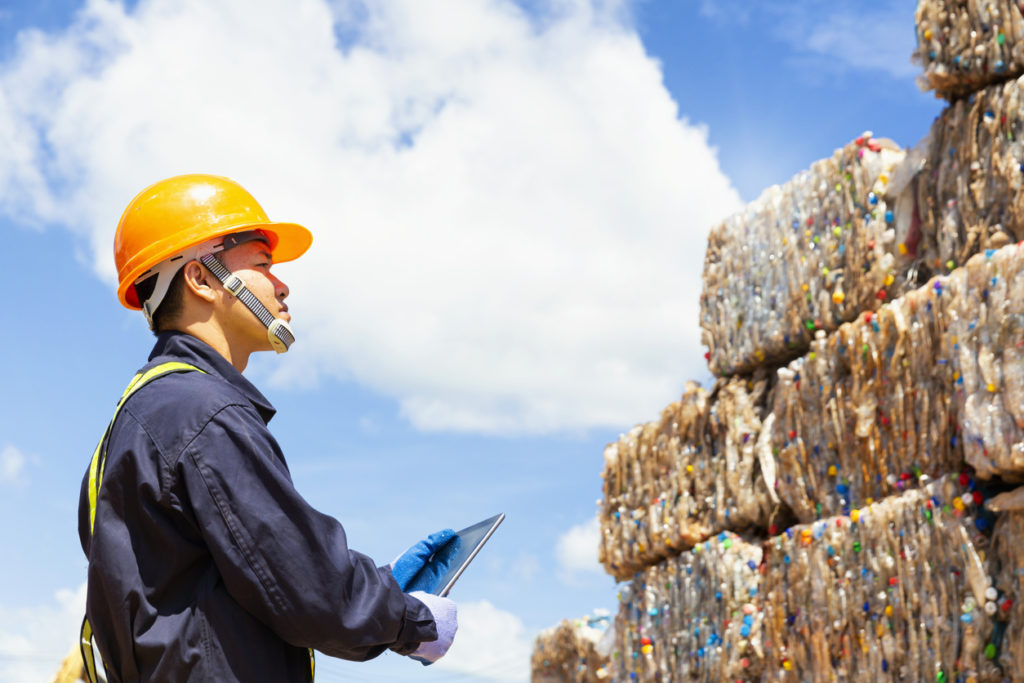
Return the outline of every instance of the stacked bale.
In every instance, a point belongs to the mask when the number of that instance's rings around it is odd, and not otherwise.
[[[925,81],[941,95],[967,95],[950,104],[912,155],[917,172],[900,201],[912,207],[912,221],[896,221],[912,227],[904,232],[921,246],[908,253],[924,268],[955,270],[948,284],[949,296],[945,304],[952,355],[955,405],[966,459],[983,478],[998,477],[1015,482],[1024,479],[1024,354],[1024,328],[1021,319],[1024,284],[1020,284],[1021,250],[1003,246],[1024,238],[1024,142],[1024,78],[1017,78],[1024,70],[1024,22],[1021,3],[999,0],[984,3],[959,0],[920,0],[917,12],[919,55],[925,68]]]
[[[713,539],[697,545],[692,550],[648,568],[620,589],[620,611],[616,623],[616,653],[613,657],[614,680],[721,680],[744,681],[759,680],[762,668],[762,611],[759,590],[759,567],[762,555],[761,546],[744,541],[736,535],[723,532]]]
[[[961,0],[919,0],[916,15],[918,45],[913,57],[925,68],[919,84],[923,90],[933,89],[938,96],[949,98],[966,94],[1006,77],[1024,72],[1024,21],[1020,4],[1014,0],[988,0],[984,2]]]
[[[755,446],[770,387],[770,374],[761,370],[749,379],[720,380],[709,394],[695,383],[689,383],[681,399],[667,407],[659,420],[637,426],[605,449],[603,496],[600,513],[601,529],[599,559],[608,573],[621,580],[659,560],[669,557],[723,530],[765,527],[771,511],[771,500],[756,460]]]
[[[719,378],[710,393],[694,385],[656,421],[635,428],[606,450],[600,561],[619,580],[636,574],[623,593],[617,622],[616,680],[1024,680],[1024,542],[1024,488],[981,505],[987,492],[1024,479],[1024,253],[1015,242],[1024,238],[1024,105],[1024,80],[1007,80],[1024,72],[1024,24],[1019,3],[922,0],[918,4],[919,53],[927,83],[943,96],[960,96],[937,119],[928,136],[908,154],[867,134],[759,199],[711,231],[705,265],[700,321],[711,370]]]
[[[868,137],[855,141],[780,187],[771,187],[761,197],[711,231],[706,255],[701,310],[702,341],[708,348],[709,367],[718,377],[749,372],[771,360],[787,360],[806,352],[816,330],[834,331],[840,324],[910,290],[930,275],[949,273],[977,253],[1024,240],[1024,82],[1023,78],[991,86],[951,104],[938,118],[927,135],[909,155]]]
[[[967,474],[947,477],[843,516],[796,527],[766,543],[763,584],[765,612],[765,679],[783,681],[1002,680],[995,626],[1000,594],[993,584],[994,566],[984,550],[989,538],[978,529],[991,529],[991,515],[979,504],[984,500]]]
[[[998,377],[998,388],[984,384],[982,413],[1004,431],[1016,427],[1016,403],[1003,388],[1007,367],[1015,362],[1005,340],[1015,338],[1016,306],[1024,304],[1007,283],[1024,282],[1024,254],[1016,244],[972,258],[967,265],[841,327],[829,337],[821,331],[807,354],[775,372],[759,368],[751,378],[719,379],[710,395],[695,385],[655,423],[641,426],[611,448],[605,471],[604,553],[627,551],[641,541],[658,550],[646,556],[631,555],[628,564],[607,567],[617,578],[658,561],[638,574],[618,616],[620,671],[642,676],[764,677],[796,680],[827,669],[833,674],[870,680],[891,670],[893,677],[919,675],[928,656],[947,663],[950,651],[961,658],[931,672],[933,676],[973,671],[978,681],[998,677],[999,667],[986,654],[1001,647],[1000,626],[987,613],[971,628],[934,627],[936,616],[949,617],[949,601],[915,607],[879,634],[877,617],[865,617],[855,592],[846,573],[826,574],[845,554],[844,570],[881,580],[877,564],[908,550],[891,544],[864,551],[861,565],[854,561],[863,538],[876,536],[902,540],[931,534],[933,552],[968,546],[952,536],[953,525],[926,529],[909,511],[922,501],[958,518],[975,493],[964,499],[951,494],[949,477],[921,492],[913,489],[961,468],[971,426],[964,408],[980,383],[971,377]],[[741,527],[751,532],[746,543],[757,547],[757,532],[775,533],[765,516],[719,515],[710,503],[734,481],[720,473],[736,471],[738,463],[745,479],[758,485],[762,502],[776,492],[803,523],[842,513],[825,524],[793,527],[767,544],[769,553],[824,536],[832,540],[813,555],[817,574],[766,566],[766,576],[782,586],[751,602],[751,613],[773,613],[775,631],[764,642],[776,646],[760,674],[760,643],[748,640],[741,651],[705,618],[703,634],[729,658],[707,658],[708,644],[685,630],[693,624],[671,621],[673,609],[702,603],[701,592],[680,593],[668,578],[693,567],[694,552],[657,562],[697,536]],[[934,577],[934,559],[929,574],[920,576],[895,560],[884,580],[909,576],[949,597],[964,587]],[[801,623],[804,636],[814,627],[813,650],[788,643],[780,628]],[[972,554],[949,557],[950,576],[977,574]],[[1020,438],[1010,436],[1005,453],[989,448],[998,464],[992,470],[1005,475]],[[722,584],[737,574],[720,562],[700,571]],[[837,587],[838,601],[818,600],[826,586]],[[794,658],[820,668],[794,674]],[[698,511],[702,523],[670,524]],[[963,599],[957,609],[973,612],[981,602]],[[615,510],[628,513],[626,525],[611,522]],[[629,508],[620,504],[630,492],[642,491]],[[724,456],[728,444],[742,444],[731,460]],[[786,596],[806,600],[797,613]],[[854,629],[871,625],[874,640]],[[822,624],[836,624],[837,642]],[[978,518],[961,520],[965,533]],[[850,659],[851,642],[856,642],[860,654]],[[960,369],[972,360],[981,364],[977,369]],[[931,641],[942,636],[941,652]],[[658,537],[679,541],[658,545]],[[672,644],[659,652],[657,642]],[[637,530],[627,539],[623,529]]]
[[[779,370],[773,386],[759,370],[752,379],[719,380],[711,395],[691,386],[685,399],[668,410],[660,422],[634,430],[636,456],[624,470],[606,469],[606,478],[625,492],[642,476],[686,482],[687,508],[673,507],[683,498],[637,510],[633,528],[657,528],[656,521],[698,509],[705,523],[690,525],[691,533],[720,533],[735,521],[698,502],[715,500],[718,490],[731,490],[724,444],[756,441],[755,455],[737,448],[745,479],[778,494],[802,523],[767,542],[764,599],[751,603],[766,613],[764,678],[785,680],[918,678],[922,676],[990,680],[1019,675],[1014,668],[1024,621],[1015,605],[1024,571],[1019,553],[1021,521],[1002,515],[996,519],[998,553],[986,557],[983,551],[993,519],[980,511],[973,471],[950,478],[968,461],[980,480],[1010,481],[1023,475],[1024,414],[1024,247],[1012,245],[975,256],[964,266],[815,340],[809,353]],[[618,617],[619,653],[628,673],[744,677],[758,671],[757,645],[745,644],[746,674],[735,671],[736,660],[679,656],[701,648],[688,624],[670,620],[673,609],[700,603],[701,593],[680,593],[668,579],[691,567],[695,553],[684,553],[640,572]],[[757,418],[736,421],[731,437],[708,438],[712,424],[726,425],[743,413]],[[720,562],[699,570],[726,583],[736,572]],[[662,433],[673,434],[673,458],[654,457]],[[709,626],[703,632],[728,655],[739,650]],[[721,409],[743,395],[757,411]],[[755,533],[766,529],[763,519],[743,527]],[[632,571],[657,559],[633,557]],[[677,421],[682,405],[690,405],[688,422]],[[648,494],[669,490],[656,484],[646,487]],[[671,650],[657,651],[656,642],[671,643]],[[606,550],[615,546],[615,537],[608,533]],[[724,411],[734,417],[712,419]]]
[[[770,360],[784,360],[804,352],[816,329],[830,330],[895,294],[892,288],[899,285],[894,273],[891,246],[893,215],[888,183],[896,165],[904,159],[904,152],[889,140],[877,140],[869,132],[827,158],[817,162],[783,186],[771,186],[756,201],[711,230],[705,261],[701,316],[702,340],[708,348],[709,367],[719,377],[748,372]]]
[[[611,624],[608,616],[588,617],[576,620],[564,620],[558,625],[541,632],[535,642],[531,664],[531,682],[536,683],[598,683],[609,679],[609,656],[602,645]]]
[[[620,611],[616,623],[616,645],[610,667],[614,680],[738,680],[789,681],[834,680],[865,681],[894,680],[985,681],[1024,680],[1024,612],[1019,605],[1024,581],[1024,547],[1019,541],[1024,529],[1024,489],[986,501],[978,482],[966,471],[836,517],[794,527],[761,545],[727,532],[642,572],[620,590]]]
[[[965,458],[982,479],[1024,480],[1024,250],[1017,244],[975,255],[962,267],[840,328],[834,335],[818,337],[807,355],[782,368],[758,442],[759,457],[768,483],[802,522],[837,514],[912,487],[923,474],[935,477],[956,470]]]

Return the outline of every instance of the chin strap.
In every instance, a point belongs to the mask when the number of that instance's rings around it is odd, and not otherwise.
[[[294,342],[294,335],[287,322],[279,318],[275,318],[257,297],[248,289],[240,278],[229,271],[224,264],[211,253],[201,257],[200,262],[217,277],[228,291],[235,296],[266,326],[268,339],[277,353],[285,353]]]

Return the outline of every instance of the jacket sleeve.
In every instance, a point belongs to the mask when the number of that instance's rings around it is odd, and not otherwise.
[[[227,589],[235,600],[293,646],[314,648],[328,655],[353,660],[371,659],[389,648],[403,655],[414,651],[420,643],[437,639],[436,626],[427,607],[401,591],[388,568],[378,568],[370,558],[348,548],[345,532],[338,521],[313,509],[295,489],[279,447],[259,416],[250,407],[231,405],[219,411],[186,448],[178,465],[194,514]]]

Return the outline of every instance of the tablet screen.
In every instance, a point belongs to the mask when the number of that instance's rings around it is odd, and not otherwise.
[[[438,584],[437,594],[443,597],[447,595],[459,577],[506,516],[501,513],[457,532],[456,534],[461,540],[459,550],[446,573],[442,576]]]

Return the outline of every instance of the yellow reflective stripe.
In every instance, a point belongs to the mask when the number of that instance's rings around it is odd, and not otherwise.
[[[310,662],[311,670],[311,681],[315,680],[315,662],[314,649],[309,647]]]
[[[97,483],[99,467],[99,456],[102,445],[106,437],[106,433],[95,449],[90,465],[89,474],[89,487],[88,492],[90,511],[90,535],[94,531],[96,507],[97,501],[98,487]]]
[[[93,633],[91,625],[87,617],[83,621],[80,634],[80,649],[83,660],[86,678],[87,683],[97,683],[98,680],[95,659],[92,645]]]
[[[100,484],[102,480],[102,469],[100,465],[101,452],[108,437],[114,420],[125,400],[143,374],[138,372],[132,379],[124,391],[115,409],[114,416],[97,445],[91,460],[89,472],[89,492],[88,490],[90,509],[90,535],[94,530],[96,506]]]
[[[189,364],[180,362],[167,362],[156,366],[143,373],[136,374],[125,389],[115,409],[114,414],[92,457],[89,472],[90,535],[94,532],[96,507],[105,468],[106,444],[115,421],[122,407],[128,398],[150,381],[169,373],[191,371],[206,373],[199,368]],[[94,634],[87,616],[83,621],[80,636],[80,647],[88,683],[97,683],[98,679],[95,659],[92,643]]]
[[[204,372],[197,367],[183,362],[167,362],[156,366],[145,372],[135,376],[126,389],[124,395],[121,400],[122,404],[133,393],[151,380],[168,373],[172,372],[193,371]]]
[[[172,361],[155,366],[143,373],[139,373],[134,376],[124,391],[115,409],[114,415],[95,450],[90,464],[89,477],[90,533],[94,532],[96,507],[105,469],[105,446],[111,430],[120,410],[128,398],[150,381],[166,374],[174,372],[196,371],[205,372],[200,369],[187,363]]]

